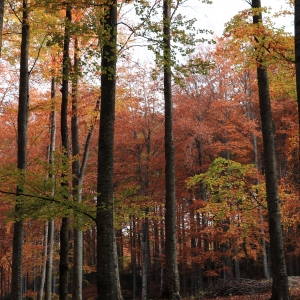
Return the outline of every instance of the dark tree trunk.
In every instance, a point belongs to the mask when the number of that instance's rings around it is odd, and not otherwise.
[[[27,151],[28,121],[29,83],[28,61],[29,49],[29,35],[30,29],[28,21],[28,12],[27,1],[23,0],[22,30],[21,45],[20,70],[19,102],[18,111],[18,136],[17,145],[18,149],[17,158],[17,166],[20,171],[26,170],[27,158]],[[13,244],[12,269],[12,280],[11,284],[12,288],[11,298],[15,300],[22,300],[22,253],[23,245],[24,225],[21,214],[18,217],[19,220],[14,223]],[[25,192],[21,180],[19,181],[16,192],[17,195],[15,210],[18,215],[23,204],[23,200],[18,197],[19,193]]]
[[[104,27],[102,59],[101,64],[102,68],[101,83],[101,99],[100,128],[98,144],[98,155],[97,202],[97,214],[96,218],[97,230],[97,282],[98,300],[122,300],[119,276],[115,234],[114,225],[114,206],[113,193],[114,139],[115,103],[116,84],[117,38],[117,3],[114,1],[108,3],[106,9],[102,22]]]
[[[166,263],[166,281],[168,290],[168,294],[169,299],[180,299],[180,289],[178,269],[177,258],[177,252],[176,247],[177,243],[176,234],[176,206],[175,183],[175,169],[174,152],[173,129],[173,106],[171,80],[172,77],[171,72],[171,35],[170,31],[171,15],[171,4],[169,0],[164,0],[163,5],[163,48],[164,80],[165,121],[165,187],[166,191],[165,210],[165,229],[166,241],[165,245]]]
[[[278,192],[276,169],[274,134],[270,99],[268,77],[267,69],[264,65],[262,60],[258,58],[257,77],[258,81],[259,99],[262,130],[265,164],[266,191],[267,197],[270,241],[270,245],[272,269],[272,276],[273,280],[272,287],[272,300],[291,300],[289,290],[284,253],[281,222],[279,197]],[[253,17],[253,23],[258,26],[262,26],[262,14],[256,11]],[[260,0],[252,0],[252,8],[256,9],[261,7],[261,3]]]
[[[68,180],[65,173],[68,172],[69,148],[68,125],[68,108],[69,86],[69,79],[70,59],[69,55],[70,35],[71,9],[70,3],[66,5],[66,20],[64,38],[63,60],[62,75],[63,76],[62,83],[62,92],[61,115],[61,141],[62,145],[64,170],[62,176],[66,180],[62,180],[62,187],[67,189],[68,185]],[[68,300],[68,283],[69,261],[69,216],[62,217],[62,222],[60,232],[60,251],[59,274],[59,300]],[[67,191],[65,191],[64,201],[69,201]]]

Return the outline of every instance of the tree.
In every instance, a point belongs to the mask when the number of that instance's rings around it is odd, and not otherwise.
[[[102,49],[101,72],[101,97],[100,120],[100,126],[98,146],[97,205],[96,226],[97,224],[97,280],[98,300],[122,300],[121,290],[120,285],[114,223],[114,192],[113,179],[114,157],[114,134],[115,112],[116,84],[117,41],[117,1],[112,1],[105,4],[104,13],[101,21],[104,29],[101,38]]]
[[[165,231],[166,241],[165,245],[166,263],[166,282],[169,295],[168,294],[169,299],[175,300],[180,299],[180,287],[178,269],[176,243],[177,245],[176,230],[177,221],[176,218],[176,206],[175,183],[175,167],[174,152],[173,129],[173,109],[172,92],[171,51],[171,33],[170,29],[171,23],[171,1],[167,0],[163,0],[163,42],[162,46],[163,50],[164,85],[165,117],[165,186],[166,192],[165,199]]]
[[[16,300],[22,300],[22,253],[23,243],[24,225],[24,221],[22,217],[22,207],[25,203],[23,197],[18,195],[24,192],[24,186],[22,182],[24,179],[27,162],[27,144],[28,122],[29,89],[29,71],[28,67],[29,45],[29,36],[30,30],[29,21],[28,4],[26,0],[23,0],[22,19],[21,55],[20,58],[20,72],[19,95],[18,120],[18,140],[17,145],[18,149],[17,160],[17,167],[20,172],[21,176],[20,182],[18,184],[16,193],[17,197],[15,208],[17,215],[17,219],[14,224],[13,245],[12,272],[12,298]]]
[[[45,300],[51,300],[52,290],[52,282],[53,258],[54,236],[54,220],[53,218],[48,221],[48,240],[46,241],[47,249],[47,256],[45,276]],[[49,158],[49,163],[51,167],[52,171],[54,167],[54,153],[56,146],[56,103],[55,105],[56,97],[56,77],[54,76],[51,81],[51,90],[52,110],[50,114],[50,129],[49,154],[48,152]],[[49,177],[52,181],[54,177],[53,172],[51,172],[50,172]],[[55,191],[53,187],[51,195],[54,196]]]
[[[70,59],[69,53],[70,43],[70,29],[72,17],[72,8],[70,3],[67,3],[65,11],[66,16],[65,21],[65,28],[63,44],[62,74],[62,86],[61,93],[62,91],[61,114],[61,146],[63,157],[63,163],[64,169],[62,175],[62,179],[61,186],[66,189],[69,185],[67,173],[68,175],[69,153],[69,144],[68,121],[68,103],[69,93]],[[66,300],[68,297],[68,282],[69,260],[69,225],[70,221],[68,215],[63,216],[60,231],[60,251],[59,274],[59,296],[60,300]],[[65,191],[64,200],[68,201],[69,198],[68,191]]]
[[[272,276],[273,280],[272,285],[272,300],[287,300],[291,299],[289,290],[284,253],[280,211],[280,202],[278,192],[276,169],[276,162],[274,137],[273,122],[271,108],[269,88],[267,67],[264,64],[264,58],[262,53],[265,51],[263,47],[263,36],[255,37],[257,44],[256,53],[257,51],[257,75],[259,96],[260,112],[262,128],[263,142],[265,162],[266,193],[268,209],[268,216],[270,240],[270,245],[272,269]],[[258,29],[262,28],[261,0],[252,0],[253,18],[253,23]]]

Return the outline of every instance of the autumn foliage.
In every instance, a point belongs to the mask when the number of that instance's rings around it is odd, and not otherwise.
[[[245,26],[250,12],[244,12],[243,19],[239,16],[233,19],[224,36],[216,39],[214,46],[199,46],[189,58],[203,63],[201,68],[190,68],[179,84],[173,82],[177,212],[177,251],[182,295],[199,295],[204,290],[208,290],[220,279],[241,278],[264,279],[270,271],[269,245],[264,174],[264,160],[253,47],[255,28]],[[95,283],[96,259],[96,241],[95,212],[97,192],[97,134],[93,135],[82,189],[83,203],[65,202],[65,196],[73,193],[72,187],[62,187],[61,180],[72,180],[71,163],[79,157],[71,157],[66,163],[62,150],[55,150],[54,168],[49,163],[48,151],[50,140],[50,113],[55,110],[59,117],[61,78],[59,70],[62,59],[61,12],[59,8],[50,6],[43,12],[36,2],[32,40],[29,108],[28,165],[22,198],[26,203],[22,215],[14,212],[16,184],[22,175],[16,167],[17,115],[17,80],[16,63],[19,53],[9,32],[17,30],[17,17],[10,11],[12,21],[6,23],[0,70],[0,158],[0,300],[11,292],[12,228],[13,221],[24,217],[25,225],[23,264],[24,293],[29,295],[37,291],[43,269],[45,241],[45,221],[55,219],[53,270],[54,293],[57,291],[59,248],[58,238],[61,217],[68,215],[71,220],[70,229],[79,228],[83,230],[84,242],[84,282],[86,286]],[[164,203],[165,191],[164,164],[164,117],[161,74],[152,63],[136,61],[132,52],[122,49],[118,70],[115,129],[114,186],[115,208],[115,224],[122,290],[129,298],[141,296],[144,246],[148,247],[147,285],[149,297],[157,297],[163,292],[165,260]],[[291,36],[280,30],[275,31],[270,27],[263,33],[269,40],[269,56],[270,86],[275,134],[277,173],[280,197],[284,243],[288,274],[292,276],[300,275],[299,212],[298,112],[295,97],[295,79]],[[96,51],[97,40],[93,16],[101,13],[95,6],[86,10],[77,3],[78,10],[74,20],[72,38],[79,32],[81,59],[78,95],[79,138],[82,149],[93,124],[97,132],[99,123],[99,68],[97,60],[101,54]],[[56,97],[51,99],[50,83],[52,78],[57,80]],[[37,26],[46,14],[48,25]],[[67,115],[70,122],[72,115],[71,107]],[[57,134],[56,145],[62,142]],[[145,242],[145,223],[148,229]],[[91,27],[83,25],[87,19]],[[69,247],[72,254],[72,238]]]

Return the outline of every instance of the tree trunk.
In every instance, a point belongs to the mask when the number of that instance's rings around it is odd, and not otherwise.
[[[19,100],[18,113],[18,136],[17,145],[18,149],[17,158],[17,167],[21,172],[26,170],[27,158],[27,149],[28,123],[29,87],[29,74],[28,67],[29,45],[29,35],[30,29],[28,21],[28,1],[23,0],[22,30],[21,45],[20,70]],[[13,244],[12,267],[12,292],[11,297],[15,300],[22,300],[22,255],[23,245],[24,225],[21,214],[18,218],[19,220],[14,223]],[[16,190],[17,198],[15,208],[16,213],[18,214],[23,204],[23,200],[17,196],[25,190],[20,179]]]
[[[47,257],[47,246],[48,240],[49,228],[48,221],[46,221],[44,227],[44,245],[43,262],[41,276],[36,278],[40,278],[39,283],[38,281],[37,299],[38,300],[42,300],[44,284],[45,284],[46,269]]]
[[[266,192],[267,198],[270,241],[272,270],[272,276],[273,280],[272,287],[272,300],[291,300],[289,290],[284,253],[282,234],[279,197],[278,192],[276,169],[275,147],[272,115],[269,90],[268,75],[266,68],[263,63],[263,61],[258,59],[257,75],[258,83],[259,99],[263,141],[265,164]],[[253,24],[257,24],[257,26],[262,26],[262,14],[256,11],[253,16]],[[261,4],[260,0],[252,0],[252,8],[260,10]]]
[[[104,28],[102,59],[101,64],[102,69],[101,82],[101,100],[100,127],[98,145],[98,155],[97,202],[97,213],[96,217],[97,231],[97,282],[98,300],[123,300],[120,286],[115,234],[114,225],[113,175],[114,157],[114,132],[115,110],[116,76],[117,46],[117,2],[108,2],[102,21]]]
[[[163,40],[164,88],[165,114],[165,187],[166,191],[165,210],[165,229],[166,241],[165,245],[166,263],[166,281],[168,290],[169,298],[173,300],[180,299],[180,289],[178,269],[176,243],[177,245],[176,232],[176,206],[175,183],[175,169],[174,152],[173,129],[173,106],[171,80],[172,77],[171,72],[171,35],[170,31],[171,15],[171,4],[169,0],[164,0],[163,5]]]
[[[53,257],[54,235],[54,220],[52,219],[48,221],[48,230],[47,253],[46,271],[45,278],[45,300],[51,300],[52,290],[52,267]],[[50,139],[49,152],[49,156],[48,160],[52,171],[54,167],[54,153],[56,146],[56,105],[55,101],[56,95],[56,79],[57,78],[53,77],[51,83],[51,92],[52,106],[52,110],[50,114]],[[53,180],[54,176],[53,172],[50,172],[49,176],[49,180]],[[52,198],[55,192],[53,186],[51,193]]]
[[[136,282],[136,274],[137,276],[136,267],[136,230],[135,221],[133,217],[130,218],[132,218],[131,235],[131,257],[132,273],[133,279],[132,277],[133,282],[132,289],[132,299],[135,300],[136,298],[136,291],[137,287]]]
[[[149,259],[148,247],[149,237],[148,218],[146,218],[143,223],[142,226],[142,259],[143,257],[142,266],[142,300],[147,300],[147,294],[148,284],[147,282],[149,269],[148,271],[148,257]]]
[[[48,250],[47,248],[48,258],[46,263],[45,292],[45,300],[51,300],[52,298],[52,270],[53,256],[54,236],[54,221],[52,218],[48,223]]]
[[[65,173],[69,172],[68,171],[69,149],[68,124],[68,108],[69,86],[69,69],[70,59],[69,55],[70,33],[71,11],[71,5],[67,3],[66,8],[66,20],[64,38],[64,42],[62,72],[63,79],[62,80],[62,92],[61,115],[61,134],[63,157],[63,162],[65,170],[63,170],[62,179],[62,187],[67,188],[69,184]],[[62,222],[60,232],[60,251],[59,274],[59,300],[68,300],[68,283],[69,261],[69,216],[62,217]],[[67,191],[65,191],[64,201],[69,201]]]
[[[80,173],[80,162],[79,158],[80,150],[79,138],[78,117],[78,88],[79,74],[78,39],[79,38],[75,37],[74,48],[74,61],[72,81],[72,114],[71,121],[72,143],[72,154],[73,158],[72,167],[73,182],[72,180],[73,196],[73,201],[79,203],[82,201],[82,193]],[[81,229],[75,227],[73,234],[74,234],[73,253],[73,277],[72,284],[73,282],[72,297],[73,300],[82,300],[82,286],[83,252],[83,237]]]

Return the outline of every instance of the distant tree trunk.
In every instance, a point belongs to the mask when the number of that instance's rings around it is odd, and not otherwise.
[[[148,218],[146,218],[143,223],[142,226],[142,259],[143,257],[142,266],[142,300],[147,300],[147,292],[148,286],[147,282],[148,276],[148,260],[149,256],[148,249],[149,235]]]
[[[163,221],[161,221],[162,224],[160,230],[160,239],[161,243],[160,243],[161,248],[160,255],[161,253],[160,274],[160,295],[161,293],[162,295],[165,284],[165,267],[163,261],[163,257],[165,254],[165,238],[163,226]],[[159,214],[162,215],[162,214],[163,213]]]
[[[176,206],[175,183],[175,169],[174,152],[173,129],[173,106],[171,81],[172,77],[171,70],[171,34],[170,30],[171,20],[171,1],[167,0],[164,0],[163,5],[163,53],[164,75],[164,90],[165,112],[165,187],[166,191],[165,210],[165,229],[166,241],[165,245],[166,263],[166,280],[168,291],[168,298],[174,300],[180,299],[180,289],[178,269],[177,258],[177,252],[176,248],[177,244],[176,233]]]
[[[150,252],[149,229],[149,224],[148,219],[149,209],[150,208],[146,207],[145,212],[145,219],[142,224],[142,300],[146,300],[148,297],[148,281],[151,285],[151,277],[149,273],[151,267],[150,264]],[[151,143],[150,145],[151,137],[151,133],[148,128],[148,134],[145,138],[146,140],[147,158],[145,170],[143,170],[142,165],[142,149],[138,144],[136,145],[138,161],[138,169],[140,189],[140,194],[144,197],[148,197],[149,179],[149,175],[150,153]],[[136,133],[134,133],[134,137],[136,140]],[[151,286],[150,289],[151,292]]]
[[[48,230],[47,253],[46,271],[45,278],[45,300],[51,300],[52,290],[52,267],[53,257],[54,235],[54,220],[51,218],[48,222]],[[49,157],[49,163],[52,170],[54,167],[54,153],[56,146],[56,105],[55,101],[56,95],[56,78],[54,77],[51,82],[51,92],[52,106],[52,110],[50,114],[50,134]],[[54,176],[53,172],[50,172],[49,176],[49,180],[53,180]],[[54,189],[52,187],[51,196],[54,196]]]
[[[20,70],[19,100],[18,111],[18,136],[17,145],[18,149],[17,156],[17,167],[21,172],[26,170],[27,158],[27,149],[28,123],[29,87],[29,72],[28,67],[29,45],[29,35],[30,29],[28,21],[28,1],[23,0],[22,28],[21,45]],[[21,216],[18,216],[18,220],[14,224],[13,243],[12,266],[12,291],[11,298],[15,300],[22,300],[22,254],[23,246],[24,224]],[[16,191],[17,196],[15,208],[16,214],[20,213],[20,209],[24,204],[22,199],[18,197],[24,190],[23,184],[20,179]]]
[[[69,86],[70,56],[69,58],[70,33],[71,11],[71,6],[68,2],[66,5],[66,20],[64,38],[63,58],[62,69],[62,90],[61,117],[61,139],[63,155],[63,162],[65,170],[63,170],[62,179],[62,187],[67,188],[69,184],[65,172],[68,172],[69,148],[68,125],[68,108]],[[68,300],[68,283],[69,261],[69,216],[62,217],[62,222],[60,230],[60,251],[59,274],[59,300]],[[64,201],[68,201],[69,196],[66,194],[64,197]]]
[[[273,280],[272,287],[272,300],[290,300],[291,298],[289,290],[284,253],[282,234],[279,197],[278,192],[276,169],[275,147],[273,125],[270,98],[268,78],[267,70],[261,59],[257,59],[257,73],[260,109],[261,120],[265,162],[266,193],[267,197],[270,241],[272,270],[272,276]],[[253,25],[262,26],[262,13],[256,11],[253,15]],[[252,0],[252,9],[261,9],[261,4],[260,0]]]
[[[48,234],[49,230],[47,229],[49,228],[48,221],[46,221],[44,227],[44,247],[43,260],[42,270],[39,283],[38,282],[37,295],[37,300],[42,300],[44,284],[45,282],[46,270],[47,256],[47,252]]]
[[[136,298],[136,291],[137,287],[136,282],[136,260],[136,230],[135,221],[133,217],[130,218],[132,218],[131,235],[131,260],[133,281],[132,292],[132,299],[135,300]]]
[[[123,300],[120,286],[114,222],[113,176],[114,158],[114,138],[115,104],[116,82],[117,41],[117,1],[107,2],[105,13],[102,19],[102,23],[104,27],[103,39],[102,40],[103,45],[101,67],[102,67],[101,84],[101,98],[100,127],[98,145],[98,155],[97,202],[97,213],[96,217],[97,231],[97,282],[98,300]]]

